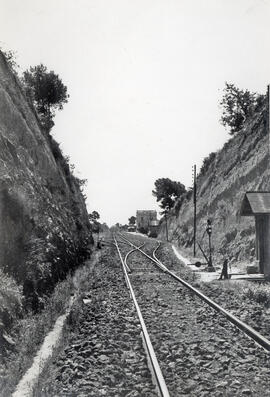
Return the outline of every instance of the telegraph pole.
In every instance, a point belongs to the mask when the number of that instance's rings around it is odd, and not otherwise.
[[[207,221],[207,226],[206,230],[209,238],[209,267],[213,268],[212,259],[212,249],[211,242],[212,226],[211,221],[209,218]]]
[[[166,241],[168,242],[169,241],[168,238],[168,230],[167,215],[167,211],[168,211],[166,206],[165,211],[165,218],[166,232]]]
[[[269,139],[268,146],[269,162],[270,160],[270,85],[268,85],[267,88],[267,112],[268,110],[267,126]]]
[[[193,243],[193,252],[194,258],[196,255],[196,225],[197,219],[196,221],[197,213],[196,215],[197,210],[196,205],[197,207],[197,183],[196,178],[197,180],[196,170],[196,166],[195,164],[192,168],[193,174],[193,194],[194,212],[194,224]]]

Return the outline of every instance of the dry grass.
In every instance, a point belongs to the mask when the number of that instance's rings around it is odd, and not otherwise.
[[[15,343],[14,349],[5,360],[5,366],[1,368],[0,383],[0,396],[6,397],[6,396],[10,395],[17,383],[32,363],[32,359],[47,333],[52,327],[58,316],[64,313],[67,307],[71,292],[75,289],[71,275],[68,278],[57,285],[53,293],[45,302],[44,310],[40,313],[35,315],[29,314],[22,319],[18,320],[13,328],[12,333],[13,339]]]
[[[66,311],[71,295],[76,295],[74,305],[77,306],[83,292],[88,291],[91,278],[91,274],[90,269],[95,265],[98,260],[100,253],[94,253],[92,259],[83,266],[77,269],[73,276],[68,276],[67,279],[57,285],[52,295],[46,300],[44,309],[41,313],[34,315],[29,315],[18,322],[13,332],[16,337],[16,346],[13,353],[10,354],[6,363],[6,367],[2,369],[0,376],[0,396],[5,397],[11,394],[19,381],[26,371],[31,365],[34,357],[45,337],[53,326],[57,318]],[[46,365],[47,369],[40,376],[40,381],[48,375],[48,365]],[[39,396],[45,394],[40,394],[39,380],[34,395]],[[67,334],[68,324],[64,329],[63,340]]]
[[[77,328],[80,321],[81,321],[82,309],[82,297],[89,291],[90,287],[93,283],[92,272],[93,267],[97,264],[103,252],[99,251],[94,253],[92,258],[87,265],[78,269],[73,278],[73,283],[76,290],[76,297],[63,329],[61,340],[59,341],[58,345],[54,351],[53,355],[47,362],[33,391],[33,397],[46,397],[58,395],[57,384],[56,382],[51,382],[50,379],[55,379],[55,362],[66,346],[68,341],[72,334],[72,331]]]
[[[268,308],[270,307],[270,285],[266,284],[253,284],[255,285],[250,285],[243,290],[243,295],[247,297],[249,299],[263,305],[264,306]]]

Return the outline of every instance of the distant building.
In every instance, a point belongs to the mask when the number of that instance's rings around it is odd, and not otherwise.
[[[157,212],[154,210],[137,210],[136,214],[136,218],[137,230],[143,232],[143,233],[147,233],[149,232],[151,227],[155,227],[158,223],[157,216]]]

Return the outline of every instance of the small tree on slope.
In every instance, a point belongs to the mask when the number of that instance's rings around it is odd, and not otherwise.
[[[220,102],[220,104],[222,111],[221,122],[225,127],[229,127],[230,131],[229,133],[233,135],[241,130],[246,120],[251,116],[261,107],[265,99],[265,95],[260,95],[256,93],[252,93],[247,90],[241,90],[234,85],[226,82],[224,90],[224,94]]]
[[[63,110],[63,104],[68,102],[69,95],[67,93],[67,88],[57,74],[52,71],[48,72],[46,66],[41,64],[33,67],[23,73],[23,81],[27,95],[33,103],[36,110],[40,117],[42,123],[48,132],[50,131],[54,124],[53,119],[56,110]]]

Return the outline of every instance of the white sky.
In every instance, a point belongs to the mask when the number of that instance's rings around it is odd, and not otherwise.
[[[100,212],[102,220],[110,225],[117,222],[124,223],[139,209],[153,209],[158,208],[151,192],[156,178],[167,177],[190,186],[192,178],[191,166],[195,163],[200,167],[203,159],[211,152],[220,149],[229,136],[219,122],[220,112],[218,105],[225,81],[234,83],[241,88],[246,88],[252,91],[265,92],[270,79],[270,0],[0,0],[0,44],[5,49],[11,49],[17,52],[18,60],[22,70],[41,62],[59,75],[68,87],[70,99],[63,111],[58,113],[53,131],[65,154],[70,155],[71,162],[75,164],[79,177],[88,179],[87,194],[89,211],[96,210]]]

